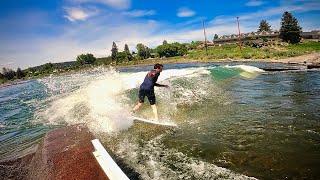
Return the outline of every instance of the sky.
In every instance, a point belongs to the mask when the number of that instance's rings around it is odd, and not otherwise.
[[[272,29],[279,30],[282,13],[289,10],[297,19],[304,31],[320,29],[320,0],[226,0],[222,1],[214,0],[55,0],[46,1],[40,0],[0,0],[0,67],[18,68],[16,67],[26,68],[50,62],[54,63],[75,60],[77,55],[84,53],[92,53],[96,57],[105,57],[111,54],[111,48],[113,40],[118,46],[119,50],[123,50],[124,44],[128,44],[130,49],[134,51],[137,43],[142,43],[150,47],[155,47],[159,45],[165,40],[169,42],[189,42],[199,40],[203,40],[202,21],[206,23],[207,39],[212,40],[214,34],[223,35],[237,34],[237,28],[236,17],[239,17],[241,33],[256,31],[262,18],[268,21]]]

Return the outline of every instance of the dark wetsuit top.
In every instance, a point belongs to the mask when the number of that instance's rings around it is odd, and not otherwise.
[[[143,83],[141,84],[140,89],[147,90],[152,90],[152,91],[154,90],[154,86],[155,86],[159,85],[155,82],[157,81],[160,74],[161,73],[157,73],[155,70],[151,70],[146,76]]]
[[[151,70],[146,76],[143,83],[141,84],[139,92],[139,102],[143,103],[144,101],[145,96],[147,96],[150,103],[150,105],[156,104],[155,103],[155,97],[154,90],[154,86],[158,86],[160,85],[155,82],[157,81],[160,74],[161,73],[157,73],[155,70]]]

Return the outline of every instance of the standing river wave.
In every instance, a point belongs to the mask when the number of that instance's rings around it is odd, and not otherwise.
[[[259,68],[268,64],[243,65],[239,64],[200,64],[174,64],[166,65],[158,80],[162,84],[168,84],[170,88],[155,88],[160,119],[168,119],[178,125],[178,129],[133,122],[130,112],[137,100],[138,88],[151,66],[122,68],[118,70],[111,68],[97,68],[92,70],[28,81],[16,85],[0,88],[0,160],[20,157],[34,151],[46,132],[55,128],[81,123],[86,125],[97,138],[125,164],[123,168],[133,169],[141,179],[273,179],[297,178],[319,179],[320,151],[320,71],[306,71],[266,72]],[[152,118],[152,111],[147,101],[136,116]]]

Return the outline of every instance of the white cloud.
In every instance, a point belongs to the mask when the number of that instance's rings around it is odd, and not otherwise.
[[[76,56],[83,53],[91,53],[98,57],[105,57],[111,54],[111,45],[114,40],[118,46],[119,50],[123,50],[125,44],[129,45],[130,50],[135,50],[136,43],[142,43],[150,47],[154,47],[162,43],[165,39],[170,42],[189,42],[193,40],[203,40],[203,35],[202,28],[180,30],[172,27],[168,30],[168,26],[156,21],[131,22],[123,21],[119,24],[105,23],[107,18],[101,19],[93,19],[87,23],[75,24],[66,28],[64,32],[60,36],[48,38],[27,39],[16,42],[6,42],[0,44],[0,52],[6,59],[15,60],[15,66],[19,66],[23,68],[39,65],[48,62],[61,62],[75,60]],[[210,27],[206,28],[209,35],[213,32],[220,34],[225,33],[233,33],[234,29],[231,29],[229,25]],[[31,42],[32,46],[28,46]],[[119,19],[115,19],[117,22]]]
[[[82,53],[91,53],[98,57],[104,57],[111,54],[111,47],[113,40],[117,43],[119,50],[123,50],[124,44],[128,44],[131,51],[134,50],[137,43],[142,43],[150,47],[154,47],[160,44],[165,40],[169,42],[189,42],[195,40],[203,40],[203,34],[201,20],[196,17],[187,21],[176,24],[163,23],[158,21],[129,18],[122,13],[109,11],[106,13],[101,13],[97,16],[84,23],[70,23],[56,28],[61,28],[60,35],[46,37],[42,36],[19,38],[5,38],[0,45],[0,65],[10,61],[16,63],[12,66],[23,68],[42,64],[48,62],[59,62],[75,60],[76,56]],[[239,14],[241,32],[247,32],[256,31],[258,24],[263,16],[272,26],[272,28],[279,28],[280,22],[280,17],[284,10],[292,10],[295,12],[303,12],[320,9],[320,6],[315,3],[311,4],[304,3],[301,7],[293,4],[265,9],[250,13],[243,14]],[[233,16],[221,16],[215,18],[206,28],[208,39],[212,40],[212,35],[216,33],[220,35],[229,34],[237,34],[237,29],[236,18]],[[307,25],[319,26],[320,23],[310,21]],[[303,27],[305,30],[309,27]],[[84,11],[87,13],[91,11]]]
[[[262,18],[266,19],[270,18],[274,16],[281,16],[285,11],[301,13],[316,10],[320,10],[320,2],[312,2],[310,3],[306,3],[298,5],[292,4],[287,4],[282,6],[261,10],[254,12],[242,14],[231,16],[226,16],[224,15],[215,17],[210,23],[217,25],[218,24],[222,24],[231,23],[236,21],[236,16],[238,16],[241,21],[256,20],[260,21]]]
[[[250,0],[244,5],[249,6],[262,6],[260,5],[264,4],[264,2],[260,0]]]
[[[147,16],[151,16],[156,14],[156,11],[152,10],[131,10],[133,11],[128,11],[123,13],[124,15],[134,17],[140,17]]]
[[[118,9],[126,9],[130,8],[131,4],[131,0],[68,0],[69,2],[76,3],[81,3],[79,4],[86,3],[99,3],[104,4],[110,7]]]
[[[186,7],[181,7],[183,8],[179,8],[177,14],[178,17],[191,17],[195,15],[196,13],[192,10]]]
[[[101,2],[115,8],[120,9],[126,9],[130,7],[131,3],[131,1],[129,0],[98,0]]]
[[[68,20],[72,22],[77,21],[84,21],[90,17],[95,15],[97,14],[97,10],[95,9],[87,9],[76,7],[67,7],[63,9],[65,9],[66,15],[64,17],[68,19]]]

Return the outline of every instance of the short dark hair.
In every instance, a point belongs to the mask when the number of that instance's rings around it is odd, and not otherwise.
[[[154,65],[154,69],[160,69],[158,68],[163,67],[163,65],[158,63]]]

